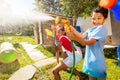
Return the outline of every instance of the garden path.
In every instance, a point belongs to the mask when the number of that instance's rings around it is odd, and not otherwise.
[[[37,46],[30,44],[29,44],[25,42],[24,42],[22,43],[21,43],[24,48],[28,54],[31,58],[31,59],[35,61],[35,64],[34,65],[38,67],[40,67],[44,65],[50,64],[51,63],[56,62],[56,58],[54,57],[48,58],[39,51],[35,49],[33,49]],[[31,64],[26,66],[22,68],[21,68],[14,73],[8,80],[28,80],[32,78],[36,71],[36,68]]]
[[[35,45],[29,44],[26,42],[21,42],[20,44],[22,45],[26,52],[32,60],[36,62],[36,61],[47,58],[46,56],[36,49],[35,48],[39,45]]]

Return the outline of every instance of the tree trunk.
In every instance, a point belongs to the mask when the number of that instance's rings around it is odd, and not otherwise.
[[[34,29],[33,27],[34,31],[34,36],[36,44],[39,44],[40,43],[40,39],[39,36],[40,38],[39,33],[39,29],[38,25],[39,26],[37,21],[34,25]]]
[[[39,40],[40,44],[43,44],[43,41],[42,32],[43,34],[42,29],[42,23],[43,22],[39,21],[39,38],[40,42]]]
[[[76,27],[76,25],[78,17],[76,16],[74,16],[73,19],[73,26]]]

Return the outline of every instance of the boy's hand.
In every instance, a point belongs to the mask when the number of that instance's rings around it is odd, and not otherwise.
[[[73,26],[69,26],[70,30],[70,31],[74,33],[76,30]]]
[[[75,37],[74,33],[70,32],[66,34],[68,35],[67,36],[72,40],[76,39],[75,38]]]

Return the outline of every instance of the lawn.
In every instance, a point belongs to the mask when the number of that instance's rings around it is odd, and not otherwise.
[[[35,46],[34,36],[26,36],[12,35],[6,35],[4,36],[0,35],[0,43],[8,41],[8,42],[12,43],[15,49],[17,50],[18,54],[18,60],[10,64],[1,64],[0,62],[0,80],[7,80],[11,75],[12,74],[20,68],[32,63],[34,63],[27,54],[23,48],[19,43],[22,42],[27,42],[31,44],[34,44]],[[36,49],[40,50],[40,51],[46,55],[48,57],[52,57],[54,56],[53,52],[54,54],[54,50],[52,50],[52,47],[47,47],[47,48],[42,45],[39,45]]]
[[[16,50],[17,50],[18,54],[18,60],[10,64],[1,64],[0,62],[0,80],[7,80],[10,76],[10,75],[20,68],[27,65],[31,63],[33,63],[33,62],[30,58],[26,53],[22,46],[18,43],[20,42],[27,41],[28,43],[35,44],[34,39],[34,37],[32,36],[19,36],[13,35],[15,36],[11,35],[13,36],[1,36],[0,34],[0,43],[7,41],[11,42]]]
[[[0,80],[7,80],[10,76],[13,73],[20,68],[27,65],[31,63],[34,63],[29,57],[26,53],[22,46],[17,42],[22,42],[27,41],[28,43],[35,44],[34,39],[34,37],[32,36],[4,36],[4,39],[3,36],[0,36],[0,42],[9,41],[13,44],[15,48],[18,52],[19,57],[18,60],[11,64],[5,64],[7,65],[0,64]],[[105,53],[107,68],[107,80],[120,80],[120,66],[117,65],[117,53],[116,48],[112,49],[104,49]],[[57,64],[55,63],[51,64],[46,65],[48,66],[42,66],[41,68],[44,73],[44,78],[45,76],[46,80],[54,80],[53,77],[52,71],[53,67]],[[51,57],[55,55],[52,53],[55,53],[52,47],[47,47],[47,48],[41,45],[37,47],[37,49],[44,53],[46,56]],[[78,70],[85,80],[89,80],[88,79],[87,75],[83,73],[81,69],[82,69],[82,64],[83,66],[84,59],[83,59],[75,66],[77,70]],[[68,80],[68,78],[70,74],[70,70],[65,70],[67,71],[62,71],[61,70],[60,75],[62,79],[63,80]],[[34,77],[30,80],[37,80],[42,78],[42,76],[37,69],[35,76],[34,74]],[[78,80],[78,78],[73,75],[72,80]],[[11,37],[13,38],[10,38]]]
[[[104,49],[106,60],[107,75],[107,79],[105,80],[120,80],[120,66],[118,66],[118,62],[116,52],[116,48],[112,49],[114,48],[110,49]],[[50,64],[46,66],[43,66],[42,69],[44,73],[44,76],[46,80],[55,80],[53,79],[52,68],[57,64],[55,63],[51,64]],[[80,73],[85,80],[89,80],[88,79],[87,75],[82,72],[82,67],[84,60],[83,58],[79,63],[75,66],[76,68]],[[62,71],[61,70],[60,75],[62,79],[63,80],[68,80],[69,74],[70,76],[70,70],[65,70],[67,71]],[[30,80],[35,80],[43,78],[42,77],[41,75],[37,70],[36,73],[32,79]],[[73,75],[72,79],[70,80],[80,80],[78,78]]]

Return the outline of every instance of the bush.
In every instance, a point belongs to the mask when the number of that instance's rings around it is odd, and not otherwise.
[[[105,48],[104,51],[106,59],[107,58],[117,59],[117,48]]]

